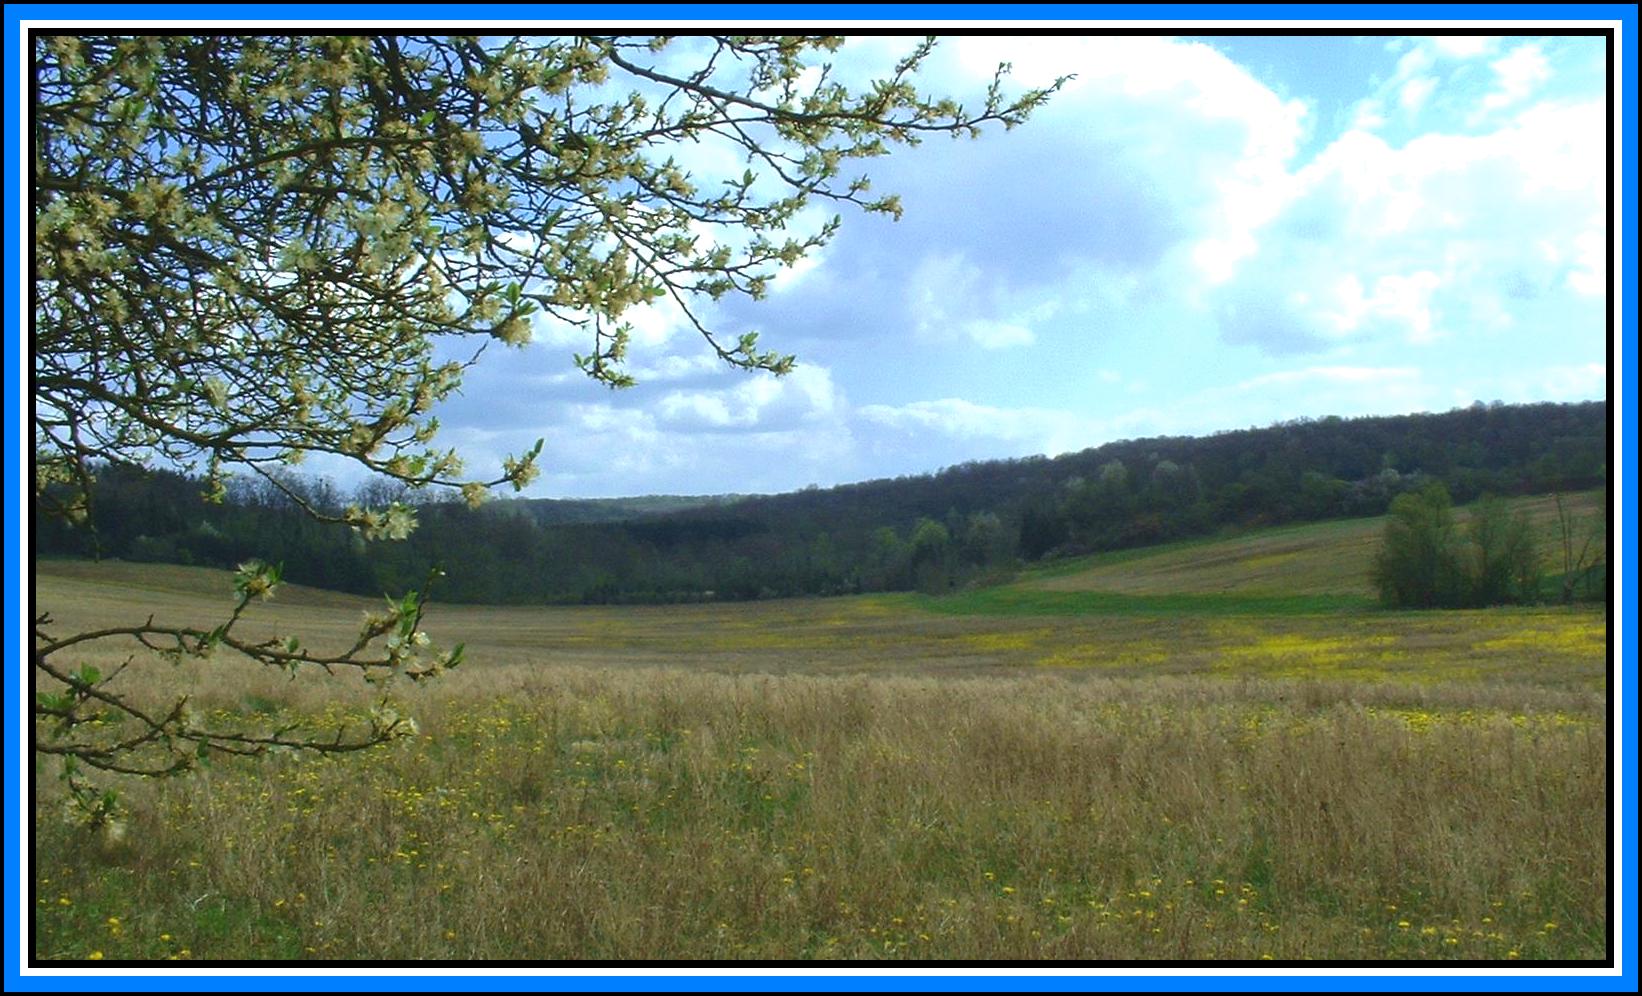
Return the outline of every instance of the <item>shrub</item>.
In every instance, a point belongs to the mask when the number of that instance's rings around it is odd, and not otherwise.
[[[1392,608],[1455,608],[1537,601],[1543,574],[1537,543],[1530,523],[1523,514],[1511,515],[1502,501],[1488,496],[1479,502],[1463,535],[1455,527],[1450,495],[1439,481],[1399,496],[1391,503],[1383,547],[1375,557],[1371,578],[1383,604]]]

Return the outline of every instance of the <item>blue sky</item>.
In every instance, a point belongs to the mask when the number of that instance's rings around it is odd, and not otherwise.
[[[764,345],[799,354],[800,368],[784,380],[722,368],[675,313],[639,313],[631,363],[640,385],[615,394],[583,378],[570,363],[579,338],[545,326],[523,352],[487,356],[443,416],[444,438],[483,465],[546,438],[538,496],[767,492],[927,471],[967,460],[1072,451],[1126,437],[1208,433],[1295,418],[1446,410],[1476,401],[1576,401],[1606,396],[1605,47],[1601,37],[1070,37],[945,38],[920,81],[925,89],[977,101],[998,62],[1012,62],[1019,87],[1078,76],[1024,127],[970,141],[935,140],[869,163],[875,191],[900,193],[906,210],[901,222],[846,211],[841,234],[760,302],[726,301],[702,311],[716,330],[762,332]],[[891,65],[907,40],[869,37],[851,43],[837,60],[860,71]]]

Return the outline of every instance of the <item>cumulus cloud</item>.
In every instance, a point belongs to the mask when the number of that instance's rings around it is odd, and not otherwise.
[[[1028,304],[1026,293],[1011,290],[1007,283],[989,278],[980,266],[958,253],[943,253],[927,256],[909,278],[905,295],[905,307],[909,323],[920,338],[936,341],[967,341],[986,350],[1028,346],[1037,341],[1032,326],[1053,317],[1062,307],[1055,297]]]
[[[1428,134],[1396,146],[1365,130],[1348,131],[1294,175],[1288,200],[1258,235],[1262,249],[1211,297],[1211,306],[1226,338],[1277,353],[1322,349],[1348,337],[1396,338],[1414,344],[1503,322],[1507,298],[1563,285],[1584,293],[1599,292],[1604,248],[1594,237],[1603,230],[1603,105],[1589,102],[1528,107],[1492,131],[1476,134]]]
[[[783,430],[831,418],[844,404],[827,368],[811,365],[799,367],[783,378],[754,374],[733,387],[723,389],[669,392],[654,406],[658,423],[670,428],[703,431],[731,429]]]
[[[1550,66],[1540,45],[1530,43],[1517,46],[1506,55],[1491,64],[1498,80],[1498,88],[1483,99],[1483,109],[1492,110],[1508,106],[1522,100],[1550,78]]]
[[[918,445],[938,454],[949,450],[944,441],[959,440],[958,454],[968,451],[971,455],[957,459],[973,459],[980,455],[1055,454],[1083,449],[1113,437],[1112,433],[1145,420],[1134,415],[1117,419],[1099,419],[1071,411],[1038,407],[1008,407],[978,404],[959,398],[944,398],[897,405],[866,405],[856,411],[857,418],[916,440]]]
[[[1445,36],[1283,51],[1309,73],[1290,76],[1237,56],[1239,46],[1160,38],[947,38],[919,82],[975,106],[999,61],[1013,61],[1020,88],[1074,71],[1079,76],[1023,128],[974,142],[933,141],[866,164],[875,192],[903,194],[904,221],[850,213],[829,247],[775,280],[761,303],[732,297],[702,304],[706,324],[728,337],[759,330],[763,347],[798,353],[802,366],[783,380],[725,370],[670,301],[634,313],[633,391],[606,393],[569,366],[568,351],[587,351],[585,333],[540,328],[536,344],[488,374],[475,370],[458,410],[517,427],[471,444],[496,458],[547,436],[541,494],[772,490],[929,469],[966,460],[1078,449],[1124,436],[1206,431],[1309,415],[1352,415],[1439,408],[1481,397],[1526,400],[1601,394],[1606,252],[1604,137],[1608,110],[1599,89],[1569,85],[1573,66],[1602,61],[1566,40]],[[837,54],[838,75],[885,69],[910,46],[906,38],[856,39]],[[747,165],[720,147],[683,150],[703,174]]]
[[[1404,110],[1411,111],[1417,111],[1426,101],[1438,84],[1438,79],[1433,76],[1420,76],[1409,80],[1403,85],[1399,93],[1399,101]]]
[[[1438,52],[1447,57],[1457,59],[1469,59],[1490,53],[1495,50],[1500,39],[1494,36],[1478,35],[1444,35],[1423,39]]]
[[[532,494],[593,495],[656,493],[748,493],[790,490],[815,482],[859,472],[858,457],[841,396],[826,370],[807,366],[782,379],[754,373],[732,388],[636,395],[632,391],[615,393],[598,402],[577,401],[547,406],[538,414],[546,442],[541,463],[543,473]]]

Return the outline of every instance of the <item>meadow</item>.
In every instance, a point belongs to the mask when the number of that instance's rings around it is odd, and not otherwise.
[[[39,960],[486,959],[623,961],[653,959],[1476,960],[1603,959],[1608,952],[1608,618],[1603,608],[1550,606],[1429,613],[1383,612],[1367,596],[1366,569],[1379,519],[1276,530],[1054,564],[1002,586],[938,597],[902,595],[664,607],[508,608],[434,606],[426,626],[442,643],[467,642],[467,663],[437,681],[389,693],[419,732],[356,756],[220,760],[184,778],[121,784],[125,837],[90,834],[65,818],[53,763],[37,763],[32,945]],[[161,702],[186,693],[197,710],[261,723],[360,724],[381,694],[352,679],[265,673],[223,654],[201,662],[141,661],[118,679]],[[224,616],[232,601],[228,575],[198,568],[38,562],[34,596],[67,630],[138,620],[198,622]],[[249,628],[301,633],[309,645],[346,643],[370,601],[290,585],[248,617]],[[84,658],[106,670],[132,652],[109,644]]]

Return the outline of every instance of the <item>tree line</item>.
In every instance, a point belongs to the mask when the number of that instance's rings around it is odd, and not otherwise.
[[[438,597],[450,601],[501,604],[675,602],[914,590],[936,593],[1003,578],[1023,562],[1152,544],[1231,528],[1396,513],[1438,485],[1448,500],[1587,489],[1606,483],[1607,403],[1579,404],[1479,405],[1440,414],[1306,420],[1206,436],[1125,440],[1068,455],[970,463],[929,474],[759,497],[496,501],[478,508],[379,477],[348,493],[324,478],[232,479],[217,503],[202,501],[203,480],[180,473],[107,466],[96,475],[87,529],[35,510],[35,548],[41,554],[233,567],[252,556],[283,565],[286,580],[373,596],[415,586],[436,566],[448,573]],[[396,501],[417,504],[420,527],[402,542],[368,542],[357,533],[316,521],[301,508],[383,507]],[[1450,578],[1445,602],[1459,605],[1482,597]],[[1487,541],[1510,548],[1509,527]]]

